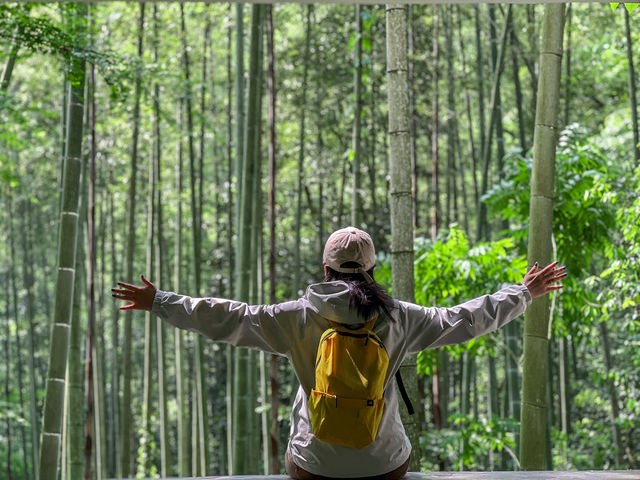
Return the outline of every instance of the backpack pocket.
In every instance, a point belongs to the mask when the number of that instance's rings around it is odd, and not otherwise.
[[[356,449],[361,449],[372,443],[376,437],[384,408],[384,398],[370,399],[361,399],[340,397],[313,389],[308,403],[314,435],[320,440],[329,443]]]

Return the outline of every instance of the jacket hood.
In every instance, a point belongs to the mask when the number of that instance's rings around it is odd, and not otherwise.
[[[349,287],[347,283],[342,281],[335,281],[331,282],[324,282],[310,285],[307,290],[306,294],[306,298],[317,311],[320,316],[332,321],[348,325],[362,325],[364,322],[363,318],[358,315],[356,311],[349,308],[350,298]],[[374,318],[375,315],[368,319]]]

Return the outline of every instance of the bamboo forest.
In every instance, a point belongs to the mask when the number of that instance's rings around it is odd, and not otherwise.
[[[397,402],[412,449],[409,472],[640,470],[640,154],[636,69],[640,60],[640,10],[637,4],[598,3],[357,5],[353,4],[116,2],[0,4],[0,478],[68,480],[283,474],[299,377],[286,357],[231,345],[174,327],[149,311],[130,310],[110,292],[122,282],[143,286],[142,275],[161,291],[269,305],[300,299],[310,285],[325,281],[322,251],[331,232],[352,225],[369,233],[375,245],[375,279],[393,298],[427,307],[451,307],[520,282],[535,263],[567,266],[563,288],[535,300],[525,313],[498,330],[460,344],[427,349],[406,358],[400,370],[416,414]]]

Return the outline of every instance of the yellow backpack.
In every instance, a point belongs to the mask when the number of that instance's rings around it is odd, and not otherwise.
[[[330,322],[331,327],[322,334],[317,353],[315,372],[315,385],[308,402],[313,432],[316,438],[329,443],[359,449],[371,444],[376,437],[384,408],[383,390],[389,361],[388,354],[380,339],[372,330],[377,319],[373,319],[360,328],[352,330],[341,324]]]

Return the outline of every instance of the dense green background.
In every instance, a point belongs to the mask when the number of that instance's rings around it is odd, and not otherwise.
[[[159,36],[155,36],[151,4],[146,7],[142,58],[137,55],[139,5],[106,2],[90,7],[88,35],[71,35],[71,15],[57,4],[0,5],[0,66],[16,59],[10,80],[0,88],[0,312],[0,384],[0,468],[18,478],[33,478],[32,431],[41,420],[53,308],[62,168],[65,91],[71,57],[96,65],[95,99],[96,109],[96,333],[102,386],[104,474],[115,477],[113,353],[121,355],[123,327],[114,343],[114,324],[119,320],[107,290],[125,277],[135,80],[141,85],[134,239],[134,272],[145,272],[149,167],[154,147],[153,100],[159,101],[162,223],[154,235],[164,239],[163,278],[146,272],[163,290],[175,289],[176,235],[182,235],[181,290],[192,295],[233,296],[237,195],[235,127],[236,18],[234,5],[184,4],[190,79],[186,81],[179,4],[157,4]],[[640,468],[640,321],[638,317],[640,257],[640,170],[634,153],[628,58],[624,10],[603,3],[573,4],[566,23],[554,218],[555,258],[570,268],[564,291],[553,302],[549,412],[550,455],[553,469]],[[500,84],[500,123],[493,129],[486,192],[482,192],[482,127],[488,121],[493,62],[505,20],[506,6],[427,6],[410,7],[412,113],[414,120],[415,169],[405,173],[415,179],[415,301],[447,307],[521,279],[526,267],[532,139],[542,6],[513,5],[513,35],[508,38]],[[307,284],[321,280],[321,247],[330,232],[349,223],[353,194],[360,196],[359,226],[371,232],[379,252],[377,279],[390,288],[387,113],[384,7],[362,7],[362,92],[360,188],[353,191],[354,57],[358,41],[353,5],[306,6],[285,4],[273,6],[276,106],[275,246],[277,302],[299,296]],[[419,355],[418,368],[423,375],[421,460],[424,469],[512,469],[519,418],[509,417],[510,388],[505,371],[509,356],[519,358],[500,332],[464,345]],[[144,315],[136,314],[133,321],[133,473],[151,475],[160,470],[157,389],[151,387],[151,434],[145,434],[143,407]],[[204,342],[209,448],[208,474],[227,473],[226,346]],[[259,280],[254,302],[269,302],[268,258],[269,244],[268,95],[265,71],[261,120],[261,172],[256,190],[262,214]],[[201,288],[195,292],[186,98],[191,98],[193,143],[197,194],[202,203]],[[172,329],[165,331],[169,437],[173,461],[167,474],[177,473],[177,407]],[[280,457],[286,443],[291,395],[297,386],[283,361],[277,365]],[[439,365],[447,423],[441,431],[432,426],[431,376]],[[87,326],[86,266],[80,265],[77,297],[82,328]],[[488,207],[488,237],[477,241],[478,205],[482,200]],[[438,138],[438,202],[433,190],[433,138]],[[632,48],[637,47],[639,11],[628,14]],[[189,372],[193,372],[194,337],[187,335],[184,343]],[[257,411],[269,410],[268,393],[255,392]],[[176,173],[182,157],[183,195],[176,193]],[[36,419],[30,409],[30,379],[34,379]],[[245,13],[245,48],[249,47],[249,9]],[[486,406],[494,400],[499,408],[489,417]],[[195,380],[188,375],[187,391],[195,392]],[[153,42],[158,41],[159,60],[154,63]],[[264,468],[257,451],[255,473]],[[83,351],[69,363],[84,363]],[[256,420],[254,436],[260,438],[260,423]],[[178,205],[182,205],[182,223],[178,226]],[[489,388],[492,370],[498,383]]]

